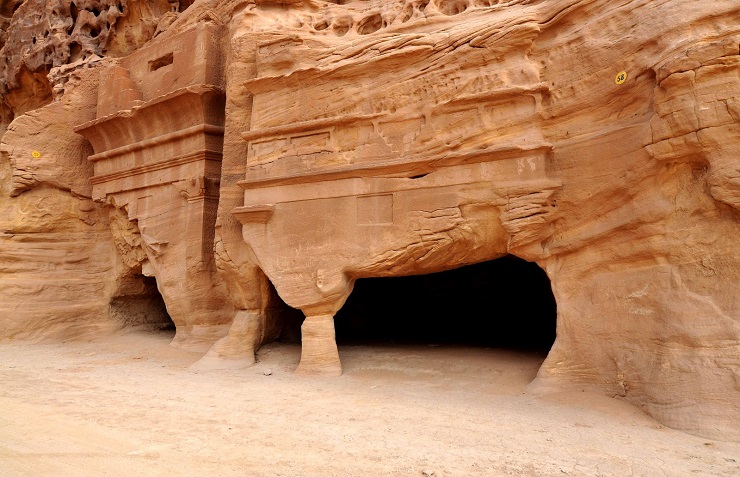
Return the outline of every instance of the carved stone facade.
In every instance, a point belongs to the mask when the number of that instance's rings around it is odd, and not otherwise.
[[[210,22],[203,22],[193,29],[152,46],[140,49],[119,64],[104,70],[99,90],[97,118],[75,129],[90,141],[95,151],[88,159],[94,163],[94,176],[90,179],[93,199],[123,210],[130,220],[138,224],[147,258],[143,266],[144,275],[155,276],[171,317],[178,329],[174,344],[190,348],[208,346],[224,333],[220,330],[233,319],[233,309],[229,305],[225,290],[217,279],[212,251],[218,198],[224,127],[224,105],[222,51],[222,29]]]
[[[378,40],[370,36],[347,40],[349,53],[336,54],[330,63],[322,60],[338,47],[313,45],[311,35],[285,34],[262,42],[259,34],[253,35],[256,46],[255,77],[245,83],[252,98],[250,129],[241,133],[247,144],[245,179],[238,183],[244,190],[244,205],[231,211],[243,225],[242,235],[283,300],[307,315],[303,327],[304,344],[300,371],[341,372],[330,320],[348,298],[356,278],[431,273],[489,260],[511,253],[526,255],[526,246],[546,237],[552,195],[560,183],[547,175],[552,148],[536,125],[541,121],[543,95],[550,93],[535,64],[525,57],[537,30],[530,26],[517,43],[503,44],[484,35],[477,39],[480,49],[434,53],[435,39],[408,32],[404,43],[395,36],[380,40],[387,51],[367,59],[360,53],[379,49]],[[453,75],[478,81],[441,81],[435,67],[443,56],[457,66]],[[437,24],[448,29],[453,38],[477,34],[477,26],[452,21]],[[489,45],[505,60],[493,71],[485,63]],[[497,223],[502,224],[483,238],[482,231]],[[324,104],[316,104],[315,98],[327,98]],[[332,355],[333,364],[322,362]],[[380,84],[383,92],[373,91]]]

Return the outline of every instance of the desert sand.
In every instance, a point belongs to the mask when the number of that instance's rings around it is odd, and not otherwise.
[[[545,357],[543,353],[485,348],[420,345],[339,346],[345,373],[340,378],[305,377],[293,373],[300,357],[299,345],[276,343],[261,348],[256,366],[239,369],[200,369],[196,363],[202,355],[168,346],[172,334],[132,332],[88,341],[39,344],[3,344],[0,348],[0,472],[3,476],[180,475],[315,476],[730,476],[740,475],[740,444],[704,439],[664,427],[632,405],[618,399],[581,391],[537,396],[526,389]]]

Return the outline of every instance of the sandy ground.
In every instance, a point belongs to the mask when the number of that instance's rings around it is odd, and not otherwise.
[[[707,440],[663,427],[632,406],[611,398],[575,392],[538,398],[526,392],[526,384],[533,378],[544,356],[486,349],[434,347],[341,347],[345,373],[341,378],[306,378],[291,374],[299,358],[299,346],[274,344],[261,350],[258,365],[246,369],[200,370],[190,367],[200,356],[167,346],[169,336],[131,333],[99,341],[55,344],[0,344],[0,476],[138,475],[343,476],[626,476],[740,476],[740,445]]]

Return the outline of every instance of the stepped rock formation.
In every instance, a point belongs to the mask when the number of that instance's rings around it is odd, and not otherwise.
[[[477,0],[269,0],[193,2],[0,0],[2,125],[0,181],[0,338],[11,339],[87,336],[131,326],[163,326],[168,313],[178,330],[173,345],[204,351],[205,365],[253,362],[255,349],[278,336],[287,319],[284,303],[303,312],[301,373],[341,374],[332,320],[360,278],[429,274],[513,255],[538,264],[548,275],[557,304],[557,338],[532,387],[540,392],[577,387],[623,397],[668,426],[715,438],[740,440],[740,35],[740,6],[737,1]]]

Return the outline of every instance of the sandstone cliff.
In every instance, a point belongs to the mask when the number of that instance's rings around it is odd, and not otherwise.
[[[532,387],[543,392],[564,387],[591,388],[629,400],[670,426],[713,437],[740,439],[740,255],[736,246],[740,225],[740,6],[735,2],[569,0],[564,2],[463,0],[194,2],[0,2],[3,54],[0,66],[3,136],[0,259],[0,334],[5,338],[81,335],[122,327],[122,318],[154,295],[148,278],[154,277],[178,332],[176,344],[209,351],[207,359],[253,359],[253,350],[280,329],[279,299],[304,312],[302,372],[340,373],[332,320],[359,278],[434,273],[511,254],[537,263],[549,276],[557,303],[557,339]]]

